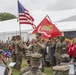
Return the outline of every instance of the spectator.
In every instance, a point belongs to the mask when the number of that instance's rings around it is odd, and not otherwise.
[[[3,75],[11,75],[12,74],[12,70],[6,66],[6,65],[3,59],[3,54],[1,49],[0,52],[0,74]],[[2,71],[1,72],[1,70],[2,70]]]

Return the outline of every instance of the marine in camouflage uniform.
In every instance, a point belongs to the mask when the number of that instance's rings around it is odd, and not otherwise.
[[[3,45],[3,50],[8,51],[9,51],[9,45],[6,41]]]
[[[24,74],[25,73],[31,69],[31,65],[30,67],[29,65],[25,67],[20,70],[20,75]]]
[[[30,53],[38,53],[42,54],[42,58],[41,65],[43,66],[40,66],[41,70],[44,71],[44,51],[45,47],[41,39],[42,39],[42,35],[41,37],[42,34],[41,33],[37,33],[36,36],[36,42],[33,44],[32,44],[28,47],[21,42],[24,48],[30,51]]]
[[[16,40],[17,42],[16,36],[13,36],[12,39],[12,49],[13,47],[12,52],[12,61],[15,62],[16,62],[16,51],[17,47]],[[15,69],[15,66],[14,67]]]
[[[32,56],[29,54],[25,56],[27,57],[26,58],[28,65],[20,70],[20,75],[21,75],[30,70],[31,68],[30,57]]]
[[[3,49],[4,42],[2,42],[4,41],[0,42],[0,49]]]
[[[30,49],[31,53],[38,53],[42,54],[42,61],[41,62],[42,66],[41,70],[44,71],[44,51],[45,47],[42,41],[41,42],[42,36],[41,37],[42,34],[41,33],[37,33],[36,36],[36,43],[31,45]]]
[[[0,75],[1,75],[1,73],[5,75],[11,75],[11,69],[6,66],[3,60],[3,57],[2,50],[0,50],[0,66],[1,68],[0,68],[1,70],[2,67],[6,69],[2,69],[6,71],[2,71],[0,70],[1,72],[0,73]],[[5,73],[2,73],[3,72]]]
[[[61,65],[63,66],[54,66],[53,69],[53,75],[69,75],[69,66],[65,65]]]
[[[63,36],[60,37],[61,45],[61,54],[67,54],[67,46],[65,41],[65,37]]]
[[[59,65],[61,62],[61,46],[60,37],[57,37],[56,42],[56,46],[55,55],[56,61],[56,65]]]
[[[56,59],[56,63],[57,65],[61,63],[61,59],[60,61],[61,57],[62,54],[67,54],[67,47],[64,36],[62,36],[58,37],[59,40],[56,44],[56,53],[55,51]]]
[[[17,45],[16,58],[16,69],[19,70],[21,69],[22,59],[22,52],[23,54],[22,50],[23,52],[23,47],[21,43],[19,42],[22,40],[20,35],[17,35],[17,43],[18,41]]]
[[[16,40],[14,41],[12,47],[13,45],[13,49],[14,57],[13,61],[16,62],[16,65],[14,66],[16,70],[20,70],[21,69],[22,59],[22,53],[23,49],[22,51],[23,47],[20,42],[21,38],[18,34],[16,37]]]
[[[52,62],[51,49],[51,44],[48,40],[45,47],[45,64],[48,68],[51,64],[52,67]]]
[[[39,53],[33,53],[35,54],[31,54],[31,69],[25,73],[21,75],[45,75],[39,68],[40,63],[40,59],[42,55]]]
[[[50,62],[51,66],[55,66],[56,64],[55,54],[56,46],[56,42],[54,38],[51,38],[50,41],[50,46],[49,44],[50,51],[49,49],[50,58]]]

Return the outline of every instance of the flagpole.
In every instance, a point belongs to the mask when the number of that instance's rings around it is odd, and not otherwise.
[[[32,33],[28,36],[28,31],[27,33],[27,37],[26,41],[31,37]],[[32,30],[32,29],[31,28],[31,30]]]
[[[49,16],[48,15],[44,16],[46,17],[52,22]]]
[[[19,22],[19,27],[20,37],[21,35],[21,26]]]
[[[19,23],[19,31],[21,37],[21,25],[19,21],[19,12],[18,15],[17,20]],[[18,4],[18,1],[20,0],[17,0],[17,6]],[[19,10],[18,6],[17,7],[18,11]]]

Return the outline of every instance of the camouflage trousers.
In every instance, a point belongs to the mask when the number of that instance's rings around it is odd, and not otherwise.
[[[61,62],[60,56],[55,56],[56,60],[56,65],[59,65]]]
[[[17,62],[16,63],[14,67],[16,70],[20,70],[21,69],[22,59],[22,54],[14,54],[12,57],[13,62]]]
[[[12,54],[12,62],[16,62],[16,54]]]
[[[22,54],[17,54],[16,58],[17,56],[16,65],[16,69],[19,70],[21,69],[22,59]]]

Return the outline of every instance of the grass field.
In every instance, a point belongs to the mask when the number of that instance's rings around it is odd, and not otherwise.
[[[52,75],[52,71],[50,67],[45,67],[45,71],[43,71],[47,74],[45,75]],[[19,75],[19,71],[16,70],[12,68],[12,74],[15,75]],[[21,68],[26,67],[27,63],[25,59],[23,59]],[[10,61],[11,63],[11,58]]]

